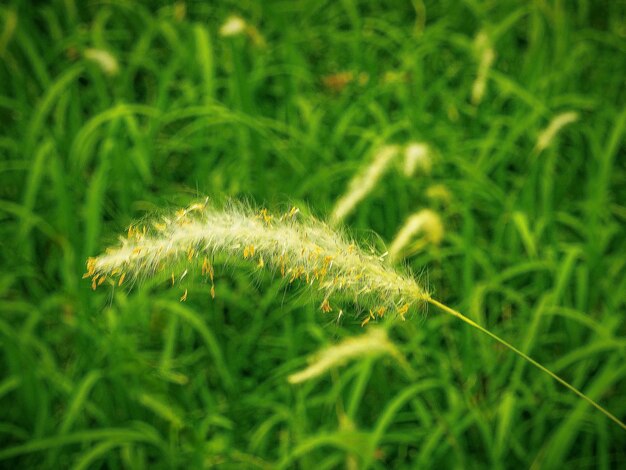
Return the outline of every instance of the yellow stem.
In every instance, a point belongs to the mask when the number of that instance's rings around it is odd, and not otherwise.
[[[426,300],[431,304],[462,321],[490,337],[530,363],[540,370],[547,374],[556,381],[577,395],[602,413],[626,431],[626,424],[619,419],[614,415],[585,394],[566,381],[526,354],[509,343],[467,317],[455,310],[447,306],[432,298]]]

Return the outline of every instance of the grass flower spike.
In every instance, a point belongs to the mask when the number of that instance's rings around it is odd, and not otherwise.
[[[219,32],[220,36],[225,37],[230,37],[240,35],[245,33],[247,26],[246,22],[241,17],[237,16],[229,16],[220,28]]]
[[[374,357],[382,355],[390,355],[400,363],[405,369],[409,367],[401,353],[389,339],[385,330],[381,328],[372,327],[364,334],[357,337],[350,337],[337,344],[316,353],[313,362],[306,368],[288,377],[288,381],[294,384],[304,382],[310,380],[323,374],[332,368],[346,363],[351,360],[360,359],[367,357]]]
[[[546,128],[542,131],[537,140],[536,148],[536,152],[539,153],[548,148],[551,143],[562,128],[578,120],[579,116],[577,112],[573,111],[569,111],[560,114],[553,118]]]
[[[120,69],[119,64],[115,56],[108,51],[100,49],[90,48],[85,50],[84,55],[85,58],[97,64],[102,70],[105,74],[110,76],[114,76],[118,74]]]
[[[431,210],[427,209],[423,209],[410,216],[407,220],[394,239],[389,249],[389,262],[393,263],[399,260],[405,254],[417,251],[425,244],[429,242],[438,245],[442,240],[444,233],[443,225],[438,214]],[[407,247],[415,236],[420,233],[424,236],[407,251]]]
[[[479,57],[479,64],[476,78],[472,86],[471,101],[473,105],[478,105],[482,101],[486,88],[488,75],[496,56],[495,52],[491,45],[488,37],[485,32],[480,32],[476,37],[474,45],[476,53]]]
[[[452,195],[449,189],[445,185],[441,184],[435,184],[428,187],[426,191],[426,197],[433,202],[445,206],[449,205],[452,200]]]
[[[335,225],[342,220],[353,211],[357,204],[369,194],[374,189],[394,158],[398,155],[399,149],[396,145],[389,145],[381,148],[376,154],[371,164],[367,167],[351,181],[347,192],[339,199],[334,208],[330,218],[331,223]]]
[[[362,250],[349,240],[323,223],[311,218],[303,221],[296,208],[280,216],[274,216],[265,210],[257,212],[238,204],[231,204],[222,211],[206,204],[195,204],[171,217],[165,217],[152,223],[152,227],[131,227],[119,246],[96,258],[89,258],[87,276],[91,277],[94,289],[110,277],[118,284],[125,280],[158,273],[170,273],[173,266],[185,265],[181,270],[185,274],[191,269],[201,266],[201,273],[213,278],[213,260],[225,257],[246,260],[261,268],[277,272],[291,283],[301,280],[322,298],[321,310],[332,311],[331,296],[347,298],[362,306],[370,308],[367,319],[394,312],[403,315],[413,306],[428,299],[430,295],[413,278],[399,273],[386,265],[378,255]],[[181,276],[172,275],[173,282]]]
[[[430,174],[432,167],[432,158],[430,148],[426,143],[414,142],[407,145],[404,152],[404,167],[403,169],[405,176],[410,177],[414,175],[415,171],[419,169],[424,174]]]

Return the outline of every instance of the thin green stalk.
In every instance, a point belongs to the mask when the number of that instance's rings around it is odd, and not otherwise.
[[[571,391],[594,407],[626,431],[626,424],[614,415],[581,391],[535,360],[506,341],[457,311],[434,299],[430,298],[426,301],[447,313],[457,318],[490,337],[524,359],[540,370],[547,374],[556,381]]]

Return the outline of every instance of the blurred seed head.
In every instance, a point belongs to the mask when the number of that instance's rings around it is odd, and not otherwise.
[[[488,75],[496,56],[490,40],[486,32],[482,31],[477,34],[474,43],[474,49],[479,61],[479,64],[476,77],[473,83],[472,88],[471,100],[472,104],[477,105],[482,101],[486,88]]]
[[[394,145],[385,145],[375,154],[371,163],[352,179],[350,183],[347,191],[337,202],[330,217],[331,224],[337,224],[353,211],[360,201],[364,199],[376,186],[394,158],[399,154],[399,147]]]
[[[438,202],[444,205],[449,205],[452,200],[452,195],[449,189],[445,185],[441,184],[435,184],[427,187],[426,194],[427,198],[434,202]]]
[[[225,20],[219,31],[220,36],[225,37],[235,37],[245,34],[254,46],[261,48],[266,47],[266,40],[256,27],[248,23],[242,18],[236,15],[232,15]]]
[[[369,357],[375,357],[383,355],[389,355],[399,360],[403,366],[406,362],[400,352],[389,339],[385,329],[372,327],[364,334],[357,337],[350,337],[335,345],[329,347],[319,352],[315,355],[311,364],[306,368],[288,377],[288,381],[293,384],[301,383],[315,378],[324,374],[333,368],[343,365],[352,360],[357,360]]]
[[[414,142],[406,145],[404,152],[404,174],[408,177],[413,176],[417,169],[424,174],[429,174],[432,169],[432,157],[430,149],[426,143]]]
[[[220,28],[219,32],[220,36],[225,37],[231,37],[243,34],[246,32],[247,27],[247,23],[241,17],[234,15],[230,15],[226,20]]]
[[[541,132],[537,140],[536,147],[536,152],[541,152],[550,146],[552,142],[561,129],[567,125],[577,121],[579,118],[579,114],[574,111],[568,111],[555,116],[545,129]]]
[[[89,48],[84,51],[84,57],[89,60],[97,64],[106,75],[113,76],[119,74],[119,65],[117,59],[109,52],[105,50],[92,48]]]
[[[435,245],[439,245],[443,239],[444,233],[444,228],[441,219],[437,213],[429,209],[423,209],[414,214],[409,217],[394,239],[388,251],[388,259],[390,263],[394,263],[400,260],[406,253],[406,249],[414,240],[417,235],[422,235],[418,243],[413,243],[412,253],[428,243]]]

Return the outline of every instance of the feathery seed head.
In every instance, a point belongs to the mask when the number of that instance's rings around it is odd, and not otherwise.
[[[172,267],[183,263],[186,269],[182,277],[196,266],[201,266],[202,275],[209,276],[214,296],[214,271],[209,259],[227,263],[234,258],[251,261],[256,268],[277,272],[290,283],[300,282],[324,299],[320,309],[325,312],[333,310],[329,299],[333,296],[353,301],[361,306],[376,306],[373,317],[381,317],[387,312],[403,316],[409,308],[428,299],[430,295],[412,278],[399,273],[384,263],[381,256],[360,249],[344,236],[323,223],[311,218],[297,218],[298,210],[294,208],[282,216],[275,216],[264,209],[258,212],[233,203],[221,210],[211,206],[206,201],[176,212],[173,217],[163,217],[157,222],[159,229],[131,227],[119,246],[98,257],[88,259],[86,276],[92,278],[94,289],[108,277],[120,283],[125,279],[171,272]],[[176,283],[177,277],[172,273],[172,283]]]
[[[393,263],[399,260],[405,252],[407,246],[416,235],[422,233],[422,239],[412,251],[417,251],[424,243],[431,243],[438,245],[442,240],[444,233],[444,228],[441,219],[437,213],[428,209],[421,210],[409,217],[394,239],[389,249],[389,262]]]
[[[220,28],[219,32],[220,36],[225,37],[230,37],[240,35],[246,32],[247,25],[246,21],[239,16],[233,15],[228,17],[224,23]]]
[[[554,117],[547,127],[542,131],[538,138],[535,151],[540,152],[546,149],[551,143],[560,130],[567,125],[577,121],[579,117],[578,113],[574,111],[568,111],[560,114]]]
[[[242,18],[236,15],[230,15],[222,25],[219,30],[219,35],[222,37],[233,37],[245,35],[250,39],[253,45],[260,48],[265,47],[266,44],[265,39],[256,27],[248,23]]]
[[[370,328],[366,333],[357,337],[351,337],[344,340],[338,344],[331,346],[319,352],[315,355],[314,360],[308,367],[300,371],[289,376],[288,381],[293,384],[301,383],[310,380],[323,374],[333,368],[342,365],[351,360],[377,356],[387,354],[397,359],[401,365],[405,365],[405,360],[401,353],[389,339],[385,330],[381,328]]]
[[[426,197],[434,202],[440,203],[444,205],[448,205],[452,200],[452,195],[449,189],[445,185],[441,184],[435,184],[428,187],[426,191]]]
[[[432,157],[428,144],[418,142],[414,142],[407,145],[404,152],[404,174],[408,177],[413,176],[416,170],[420,170],[423,174],[430,174],[432,167]]]
[[[479,64],[476,78],[472,86],[472,91],[471,100],[472,104],[477,105],[482,101],[486,88],[488,74],[495,59],[496,55],[488,36],[484,31],[480,31],[476,37],[474,43],[474,49],[479,61]]]
[[[369,194],[375,187],[388,168],[391,162],[399,151],[399,147],[395,145],[388,145],[382,147],[375,155],[373,161],[361,173],[357,174],[350,183],[348,190],[338,201],[335,206],[331,215],[330,220],[332,224],[336,224],[342,220],[353,211],[357,204]]]
[[[119,72],[119,64],[115,56],[108,51],[101,49],[89,48],[84,51],[84,57],[98,65],[105,74],[111,76],[117,75]]]

